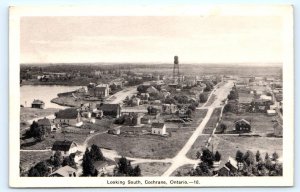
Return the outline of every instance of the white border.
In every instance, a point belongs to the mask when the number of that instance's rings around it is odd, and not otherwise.
[[[126,6],[76,7],[72,6],[50,7],[10,7],[9,14],[9,114],[9,185],[12,187],[198,187],[241,186],[293,186],[294,180],[294,95],[293,26],[293,7],[288,5],[203,5],[195,6],[184,5],[180,6]],[[110,178],[106,177],[102,178],[39,178],[19,177],[19,153],[20,147],[19,137],[20,91],[19,87],[20,41],[20,17],[25,16],[190,16],[196,15],[210,16],[214,15],[219,16],[265,16],[269,15],[282,17],[284,25],[284,29],[282,38],[283,44],[283,72],[284,112],[283,163],[283,177],[196,177],[170,177],[166,178],[160,177],[141,177],[137,178],[115,177]],[[199,180],[201,184],[172,185],[108,185],[106,180],[139,180],[143,182],[145,180],[163,180],[168,182],[171,180],[183,180],[190,181]]]

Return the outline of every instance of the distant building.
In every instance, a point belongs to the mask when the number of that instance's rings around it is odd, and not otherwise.
[[[102,84],[96,85],[95,83],[91,83],[87,86],[89,95],[95,97],[99,97],[103,98],[109,96],[109,85],[107,84]]]
[[[55,141],[53,145],[51,150],[52,150],[53,155],[54,155],[56,151],[60,151],[63,157],[64,156],[68,156],[73,153],[76,153],[77,151],[77,147],[76,143],[75,143],[72,141],[62,140],[64,141]]]
[[[277,114],[276,110],[267,110],[267,115],[270,116],[275,116]]]
[[[229,156],[228,161],[224,166],[224,167],[221,168],[218,173],[219,176],[231,176],[235,175],[239,168],[238,167],[238,162],[233,158]]]
[[[136,97],[135,96],[132,100],[132,105],[135,106],[139,106],[140,104],[141,99]]]
[[[162,112],[166,114],[173,114],[177,112],[178,110],[177,105],[173,104],[163,104],[162,107]]]
[[[154,134],[161,135],[165,135],[166,133],[166,125],[163,123],[152,123],[152,129],[151,133]]]
[[[31,107],[34,108],[44,109],[45,105],[45,104],[42,100],[38,100],[38,98],[36,101],[36,99],[32,102]]]
[[[108,134],[119,135],[121,132],[120,127],[116,127],[108,130]]]
[[[46,133],[50,133],[51,132],[56,131],[60,128],[60,124],[55,122],[54,120],[51,120],[45,117],[46,118],[40,119],[37,121],[38,127],[43,128],[46,130]]]
[[[159,93],[159,92],[155,87],[151,86],[145,91],[151,95],[152,94]]]
[[[251,130],[251,126],[250,122],[244,119],[240,119],[242,120],[235,121],[235,130],[241,132],[250,132]]]
[[[74,177],[78,176],[76,174],[76,169],[73,168],[67,165],[67,166],[62,167],[57,170],[48,176],[51,177]]]
[[[78,110],[75,108],[66,108],[68,109],[61,110],[55,113],[56,118],[55,121],[56,123],[60,123],[62,126],[63,124],[72,126],[79,127],[83,125],[82,117]]]
[[[148,100],[150,96],[149,93],[141,93],[141,97],[140,95],[141,100]]]
[[[107,116],[118,117],[116,118],[120,117],[121,113],[121,105],[119,104],[107,104],[103,103],[101,104],[97,104],[97,108],[98,110],[102,110],[104,116]]]

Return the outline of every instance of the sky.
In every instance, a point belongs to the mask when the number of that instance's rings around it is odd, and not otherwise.
[[[92,17],[88,16],[65,16],[50,17],[21,17],[20,33],[21,63],[87,63],[92,62],[123,63],[172,63],[175,55],[179,55],[179,62],[188,64],[205,63],[278,63],[282,62],[282,21],[280,17],[270,16],[96,16]]]

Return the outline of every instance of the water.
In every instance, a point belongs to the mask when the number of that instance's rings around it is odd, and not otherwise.
[[[24,85],[20,87],[20,96],[21,96],[20,100],[20,104],[24,106],[25,107],[31,107],[31,104],[35,98],[44,101],[45,103],[45,108],[57,108],[61,109],[66,108],[65,106],[61,106],[54,103],[51,103],[51,100],[56,97],[58,93],[68,92],[73,91],[81,87],[79,86],[59,86],[53,85],[55,86],[45,85],[40,85],[36,86],[30,85]]]

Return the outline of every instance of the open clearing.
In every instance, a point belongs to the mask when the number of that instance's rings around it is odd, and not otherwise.
[[[235,127],[234,122],[241,119],[244,119],[250,122],[251,124],[251,128],[252,132],[257,134],[264,135],[269,135],[275,132],[274,131],[273,125],[275,123],[271,121],[276,117],[274,116],[267,116],[266,114],[260,113],[248,113],[248,112],[240,114],[236,114],[228,112],[223,114],[222,122],[227,125],[227,128],[226,133],[231,133]]]
[[[210,146],[211,148],[213,145],[213,150],[215,151],[219,151],[222,156],[222,161],[221,166],[226,162],[229,156],[234,157],[235,157],[237,150],[239,150],[244,153],[248,150],[252,151],[255,154],[257,150],[259,150],[262,156],[263,157],[264,157],[266,152],[270,155],[277,151],[278,154],[281,158],[283,149],[282,144],[282,138],[260,137],[247,137],[243,136],[227,135],[214,135],[212,142]]]
[[[106,148],[111,149],[117,151],[120,155],[130,157],[143,158],[156,159],[173,158],[184,145],[192,134],[195,128],[188,128],[191,126],[174,129],[167,129],[171,136],[165,137],[157,135],[147,134],[141,134],[142,130],[144,129],[151,132],[151,128],[125,127],[121,128],[121,134],[117,136],[116,135],[106,134],[97,135],[90,140],[89,141],[88,145],[95,144],[102,148]],[[200,124],[206,114],[207,110],[197,110],[195,115],[198,119],[193,121],[191,127],[196,126],[196,124]],[[133,134],[122,134],[122,131],[130,131],[132,129]]]
[[[141,175],[144,176],[160,176],[168,169],[171,164],[169,163],[153,162],[149,163],[145,163],[135,164],[132,166],[134,167],[138,165],[140,165],[139,166],[141,170]]]

